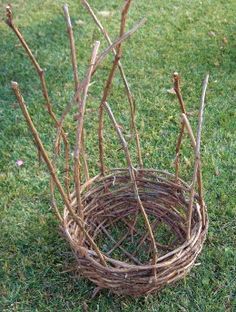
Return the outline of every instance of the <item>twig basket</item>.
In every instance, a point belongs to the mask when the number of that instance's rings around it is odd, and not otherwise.
[[[100,288],[106,288],[117,294],[139,296],[154,292],[166,285],[176,281],[186,275],[193,265],[202,248],[207,233],[208,221],[206,207],[204,202],[201,169],[200,148],[203,114],[208,75],[204,81],[200,105],[197,135],[195,139],[180,89],[180,79],[177,73],[173,74],[174,89],[182,111],[181,128],[176,147],[175,173],[143,168],[142,156],[138,132],[135,121],[135,104],[120,60],[122,42],[143,25],[146,19],[140,20],[130,31],[125,32],[126,20],[131,0],[126,0],[122,9],[119,38],[112,43],[108,34],[98,19],[87,1],[83,0],[83,4],[101,31],[110,46],[98,55],[99,42],[95,42],[87,72],[83,80],[79,81],[73,32],[67,4],[63,8],[69,36],[75,85],[75,93],[71,101],[66,107],[60,119],[54,114],[49,97],[44,73],[19,30],[14,24],[11,6],[7,6],[7,23],[17,36],[35,68],[41,82],[43,95],[50,115],[57,130],[54,147],[55,159],[50,159],[29,114],[17,82],[12,82],[13,89],[32,134],[40,155],[44,160],[51,176],[50,185],[53,206],[61,228],[75,255],[81,274],[91,280]],[[99,146],[100,174],[90,179],[85,148],[84,120],[86,100],[91,79],[99,65],[110,51],[114,54],[114,61],[103,90],[99,111],[98,142]],[[127,143],[107,101],[115,73],[118,68],[124,84],[130,106],[131,126],[137,149],[138,167],[134,168]],[[104,160],[103,129],[104,109],[108,114],[122,146],[127,163],[127,168],[105,169]],[[179,154],[185,130],[190,137],[195,157],[192,181],[190,186],[179,177]],[[78,111],[76,139],[72,166],[70,160],[71,152],[70,143],[64,128],[64,120],[73,105],[77,105]],[[65,167],[65,176],[62,182],[59,178],[55,165],[62,144],[64,145]],[[158,230],[162,226],[172,234],[172,239],[165,243],[160,242]],[[63,214],[57,206],[55,195],[55,188],[59,191],[65,205]]]

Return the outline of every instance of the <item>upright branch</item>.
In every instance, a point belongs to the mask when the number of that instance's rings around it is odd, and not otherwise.
[[[86,133],[84,127],[82,130],[81,147],[81,153],[83,156],[84,172],[85,176],[85,180],[88,181],[90,180],[88,164],[86,151],[85,147],[85,143]]]
[[[201,166],[201,161],[199,160],[197,175],[198,190],[199,198],[199,202],[202,214],[203,225],[204,227],[206,222],[205,213],[205,205],[203,193],[202,173]],[[196,141],[193,132],[192,128],[186,115],[184,114],[182,114],[182,123],[183,121],[190,137],[191,141],[194,150],[195,152],[196,146]]]
[[[185,104],[182,97],[180,86],[180,77],[178,73],[176,72],[175,71],[173,75],[174,85],[174,89],[176,94],[179,101],[179,102],[181,109],[182,113],[186,114],[186,111]]]
[[[88,90],[89,85],[95,61],[98,51],[100,45],[100,41],[96,41],[93,49],[91,58],[89,66],[86,77],[86,82],[83,91],[83,96],[81,102],[78,103],[78,118],[76,136],[76,141],[74,153],[74,177],[75,189],[77,201],[78,213],[82,220],[83,220],[83,207],[81,197],[80,171],[80,160],[79,162],[80,157],[82,141],[83,127],[84,121],[84,117],[86,101]]]
[[[180,153],[180,149],[183,138],[185,125],[184,126],[184,122],[185,121],[181,120],[181,127],[179,135],[177,141],[176,148],[175,165],[175,182],[178,183],[179,179],[179,163]]]
[[[118,62],[118,66],[122,80],[123,80],[124,85],[127,95],[130,107],[131,119],[131,131],[134,131],[138,159],[140,169],[141,167],[142,169],[143,165],[141,150],[139,135],[136,124],[135,107],[135,102],[128,83],[124,70],[120,60]],[[87,0],[82,0],[82,2],[85,7],[89,13],[92,17],[95,23],[104,36],[109,45],[112,45],[112,42],[107,32],[95,14],[93,10],[89,4]],[[115,55],[116,55],[116,51],[114,47],[111,52]]]
[[[180,133],[178,139],[176,147],[176,155],[175,164],[176,168],[175,173],[176,183],[178,182],[179,172],[179,159],[180,149],[182,142],[183,137],[185,128],[186,128],[189,134],[194,151],[196,147],[196,143],[192,128],[188,119],[185,104],[181,93],[180,84],[180,79],[179,74],[175,72],[173,76],[174,83],[174,87],[180,106],[182,112],[181,127]],[[202,177],[201,166],[201,162],[200,159],[198,163],[197,174],[198,191],[199,195],[199,201],[203,217],[203,225],[205,225],[205,205],[203,195],[203,188]]]
[[[81,89],[79,89],[79,82],[78,69],[76,51],[74,36],[72,24],[69,12],[69,9],[67,4],[66,3],[63,7],[63,8],[65,19],[67,25],[67,29],[70,43],[71,57],[73,71],[75,88],[75,95],[76,95],[75,99],[77,102],[81,101],[81,96],[80,98],[81,93]],[[86,180],[90,179],[89,178],[89,174],[87,161],[84,142],[84,133],[82,133],[82,143],[83,147],[81,152],[84,164],[84,168]],[[60,132],[62,131],[60,131],[56,133],[58,134],[59,132],[59,135],[56,140],[56,144],[58,144],[60,140]],[[61,127],[61,122],[60,124],[60,129]]]
[[[104,105],[112,122],[115,129],[120,140],[123,150],[124,150],[127,162],[131,180],[133,184],[133,187],[134,191],[139,207],[144,218],[145,223],[151,240],[153,251],[153,264],[155,264],[157,260],[157,257],[158,253],[155,240],[151,226],[147,215],[139,195],[137,183],[136,181],[135,170],[132,164],[127,142],[126,142],[124,137],[117,123],[110,107],[106,101]]]
[[[25,50],[33,65],[39,77],[41,84],[42,93],[46,103],[47,110],[55,125],[58,128],[59,124],[55,114],[53,111],[51,103],[49,98],[48,91],[46,83],[44,70],[42,69],[36,59],[28,45],[25,40],[23,36],[19,30],[15,25],[13,21],[13,15],[12,10],[10,5],[7,5],[6,10],[6,14],[7,18],[6,22],[9,27],[11,28],[18,38],[22,46]],[[70,149],[66,134],[65,133],[63,129],[61,130],[63,140],[65,147],[65,170],[66,174],[65,179],[65,183],[68,195],[70,193],[69,189],[70,183],[69,171],[69,167]],[[57,153],[59,152],[58,150]]]
[[[75,43],[73,29],[69,13],[69,9],[67,4],[66,3],[63,7],[64,14],[67,26],[67,28],[70,44],[71,54],[71,58],[73,70],[75,87],[75,93],[76,91],[79,83],[78,70],[76,52]]]
[[[103,176],[105,171],[104,160],[104,148],[103,139],[104,141],[103,135],[104,119],[103,106],[106,101],[110,91],[112,84],[112,83],[118,63],[121,57],[122,52],[121,47],[121,43],[118,43],[115,58],[105,86],[103,92],[103,94],[101,102],[99,108],[99,125],[98,132],[99,144],[100,166],[101,173]],[[131,0],[126,0],[121,15],[120,33],[119,35],[120,39],[122,37],[125,31],[125,28],[126,20],[128,12],[131,2]]]
[[[201,137],[203,118],[203,113],[205,105],[205,101],[207,85],[208,85],[209,75],[207,75],[204,81],[202,91],[200,107],[199,112],[198,125],[196,142],[195,155],[195,159],[194,168],[191,187],[188,211],[187,239],[190,239],[191,231],[191,227],[192,215],[194,198],[195,190],[195,185],[197,177],[197,173],[201,159],[200,161],[200,149]],[[204,208],[202,211],[203,215],[203,219],[205,219]]]
[[[179,165],[180,149],[184,133],[184,130],[185,126],[183,121],[181,121],[181,128],[177,142],[176,149],[175,168],[175,177],[176,183],[178,182],[179,174]],[[182,113],[186,114],[186,110],[185,106],[181,92],[180,85],[180,77],[178,73],[176,71],[173,75],[174,89],[178,99]]]
[[[191,142],[192,146],[194,149],[195,151],[196,146],[196,142],[193,132],[192,128],[186,114],[183,113],[182,116],[182,121],[180,122],[184,123],[185,126],[188,132]]]
[[[133,28],[126,32],[122,37],[117,39],[97,57],[92,74],[92,76],[94,75],[98,67],[108,54],[111,51],[117,47],[117,46],[128,38],[142,26],[146,21],[146,19],[144,18],[133,26]],[[86,82],[86,77],[80,84],[79,82],[79,86],[76,92],[66,107],[60,119],[58,128],[56,141],[56,145],[58,145],[60,141],[60,136],[63,126],[64,121],[66,117],[72,108],[75,103],[78,102],[81,96],[81,93],[83,89]]]
[[[47,166],[51,176],[60,193],[63,200],[66,206],[72,217],[82,232],[87,238],[89,242],[94,249],[103,265],[106,266],[106,263],[104,257],[97,246],[94,241],[84,228],[84,225],[81,219],[74,211],[72,207],[69,199],[61,184],[57,175],[56,170],[52,162],[48,156],[48,154],[40,138],[38,133],[28,112],[26,105],[22,96],[17,82],[12,82],[12,88],[15,94],[22,111],[22,112],[31,132],[36,143]],[[56,212],[58,217],[62,223],[62,218],[57,210]]]

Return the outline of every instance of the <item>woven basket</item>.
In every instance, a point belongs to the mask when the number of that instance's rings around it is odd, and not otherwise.
[[[133,34],[138,28],[144,24],[145,20],[136,23],[132,29],[125,33],[125,24],[131,0],[126,0],[122,11],[119,37],[112,43],[108,35],[86,0],[81,1],[103,34],[109,45],[102,53],[98,54],[100,42],[95,42],[87,71],[83,79],[79,82],[77,67],[77,59],[72,27],[67,4],[63,7],[69,36],[75,85],[75,93],[71,101],[66,107],[60,119],[56,118],[50,100],[44,73],[21,33],[14,23],[11,6],[7,6],[7,24],[15,33],[30,59],[39,77],[47,108],[56,128],[53,160],[49,157],[25,104],[18,83],[12,81],[12,86],[24,116],[31,131],[40,156],[45,162],[51,175],[50,186],[53,207],[58,218],[60,226],[76,257],[81,274],[93,282],[100,288],[106,288],[117,294],[136,296],[148,294],[182,278],[190,270],[202,248],[207,233],[208,221],[206,207],[203,197],[203,186],[201,170],[200,148],[203,114],[208,77],[204,80],[201,98],[196,139],[191,126],[180,89],[180,76],[175,72],[173,76],[174,90],[181,109],[181,125],[176,147],[175,174],[151,169],[144,169],[138,131],[136,126],[135,103],[120,60],[122,42]],[[114,54],[114,60],[103,90],[99,110],[98,142],[99,148],[100,174],[90,179],[86,153],[86,144],[84,124],[86,101],[91,80],[99,65],[110,51]],[[122,78],[130,107],[131,130],[136,143],[138,164],[135,169],[132,161],[127,143],[107,101],[115,73],[118,68]],[[127,168],[117,169],[105,169],[103,128],[105,111],[108,115],[122,146],[127,163]],[[181,179],[179,173],[179,158],[184,132],[188,134],[193,148],[194,158],[192,181],[189,185]],[[71,144],[64,129],[64,121],[74,104],[78,107],[76,138],[73,151],[73,158],[71,161]],[[62,179],[58,177],[57,160],[63,158],[65,175]],[[55,193],[57,189],[65,205],[63,212],[58,208]]]
[[[84,214],[86,229],[97,241],[102,240],[108,235],[114,246],[105,256],[107,266],[102,265],[96,253],[90,248],[90,244],[86,239],[80,244],[79,229],[67,209],[64,210],[64,231],[78,262],[80,273],[102,288],[107,288],[118,294],[137,296],[148,294],[156,291],[168,284],[176,281],[183,277],[189,272],[202,248],[206,235],[208,221],[204,227],[197,194],[195,196],[190,239],[186,241],[186,231],[185,222],[188,209],[189,193],[190,186],[183,181],[179,184],[174,184],[175,177],[168,173],[155,170],[141,170],[137,172],[137,181],[140,197],[147,214],[154,219],[154,231],[161,223],[166,224],[175,237],[175,243],[172,247],[158,244],[159,257],[156,263],[152,265],[152,259],[143,264],[122,247],[125,241],[133,245],[134,249],[140,248],[148,250],[151,245],[147,235],[139,235],[139,240],[136,244],[132,243],[132,224],[129,220],[136,220],[141,215],[130,180],[129,172],[125,169],[121,170],[117,169],[104,177],[97,177],[91,184],[89,190],[83,190],[82,195],[84,207]],[[121,220],[125,221],[124,226],[126,230],[118,241],[107,233],[112,233],[112,228],[117,226],[121,231],[122,227],[117,225]],[[112,256],[118,248],[121,253],[120,260]],[[73,194],[72,205],[76,205],[76,200]],[[134,235],[138,234],[138,229],[134,229]]]

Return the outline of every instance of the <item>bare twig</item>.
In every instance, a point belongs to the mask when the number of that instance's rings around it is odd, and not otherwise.
[[[55,197],[55,186],[54,181],[52,177],[50,177],[50,182],[49,182],[51,197],[51,205],[54,210],[56,214],[56,215],[61,223],[62,225],[63,223],[63,219],[61,215],[57,206],[57,203]],[[36,145],[37,147],[37,144]]]
[[[63,112],[59,121],[59,124],[57,129],[57,133],[55,141],[55,145],[58,146],[60,142],[60,137],[63,126],[63,123],[67,115],[70,111],[72,107],[74,104],[79,102],[80,99],[81,101],[81,94],[83,90],[85,82],[86,82],[86,76],[82,83],[80,83],[78,88],[76,92],[73,96],[71,100],[68,104]]]
[[[178,98],[182,113],[181,128],[181,130],[178,139],[176,149],[176,158],[175,163],[176,169],[175,173],[176,183],[178,182],[179,176],[179,157],[180,149],[182,142],[182,140],[184,133],[185,126],[189,134],[194,151],[196,147],[196,143],[191,126],[188,119],[186,110],[184,102],[182,96],[180,88],[180,79],[179,74],[175,72],[173,76],[174,84],[174,88]],[[203,195],[202,175],[201,168],[201,162],[199,159],[198,163],[197,174],[198,189],[199,197],[199,203],[202,211],[203,217],[203,225],[205,225],[205,205]]]
[[[132,261],[136,264],[141,265],[140,261],[135,257],[131,254],[125,249],[120,245],[116,246],[121,250],[122,250],[125,255]],[[102,231],[103,231],[112,242],[116,243],[116,241],[109,233],[105,228],[104,226],[101,226]]]
[[[197,171],[199,166],[200,160],[200,149],[201,137],[203,118],[203,113],[205,105],[205,100],[207,85],[208,85],[209,75],[207,75],[204,81],[202,90],[201,101],[199,112],[199,116],[197,134],[196,142],[195,155],[194,171],[193,174],[191,187],[188,211],[188,219],[187,238],[189,241],[191,233],[191,229],[192,211],[194,198],[195,188],[195,184],[197,177]],[[202,212],[203,216],[203,220],[205,217],[205,212],[203,208]]]
[[[80,188],[80,163],[79,161],[81,149],[82,137],[83,130],[84,116],[86,101],[88,89],[96,57],[100,45],[100,41],[96,41],[93,49],[91,58],[87,74],[86,81],[83,92],[83,97],[81,102],[79,102],[78,109],[78,119],[76,135],[76,143],[74,153],[74,176],[75,190],[77,199],[78,211],[79,215],[83,221],[83,208],[81,199]]]
[[[196,141],[194,136],[193,131],[188,119],[186,114],[183,113],[182,116],[182,121],[183,121],[188,132],[191,140],[192,145],[195,151],[196,145]]]
[[[180,149],[184,133],[184,130],[185,126],[183,121],[181,121],[181,127],[177,142],[176,146],[176,150],[175,165],[175,182],[178,183],[179,179],[179,163],[180,153]]]
[[[107,252],[106,251],[106,255],[108,255],[112,253],[116,248],[120,246],[123,241],[131,234],[127,231],[123,237],[121,237],[121,239],[115,243],[113,247]]]
[[[173,75],[174,85],[174,89],[180,104],[182,113],[186,114],[186,110],[184,102],[182,96],[180,86],[180,77],[178,73],[176,72],[175,71]]]
[[[67,29],[70,42],[71,56],[72,63],[73,69],[74,78],[75,88],[75,93],[77,90],[79,82],[78,71],[77,60],[76,53],[75,42],[74,38],[73,29],[69,13],[69,9],[67,4],[66,3],[63,7],[64,14],[67,26]]]
[[[96,64],[95,64],[93,73],[93,75],[99,65],[104,59],[110,51],[111,51],[128,38],[142,26],[144,25],[147,20],[148,19],[144,18],[137,23],[133,26],[133,28],[128,31],[116,40],[107,48],[97,57]]]
[[[47,110],[50,116],[54,122],[56,127],[60,126],[59,125],[58,121],[54,112],[53,111],[51,103],[49,97],[46,83],[44,71],[40,66],[36,59],[25,40],[18,28],[15,25],[13,21],[13,15],[12,10],[10,5],[9,4],[6,8],[6,14],[7,18],[6,22],[8,26],[12,29],[18,38],[21,44],[25,50],[27,55],[28,55],[39,77],[41,83],[42,93],[46,103]],[[70,192],[69,188],[70,184],[69,167],[70,149],[68,140],[67,139],[66,135],[63,129],[61,131],[63,140],[65,147],[65,170],[66,174],[65,179],[65,183],[67,191],[67,194],[71,193]]]
[[[104,148],[103,139],[104,141],[103,134],[104,120],[103,105],[106,101],[110,91],[112,84],[112,83],[118,63],[121,57],[122,52],[121,47],[121,43],[118,43],[115,58],[107,80],[104,88],[103,93],[102,99],[99,108],[99,124],[98,133],[99,145],[100,167],[101,173],[103,176],[105,171],[104,160]],[[121,17],[120,32],[119,36],[120,38],[123,36],[125,29],[126,20],[128,12],[131,2],[131,0],[127,0],[122,10]]]
[[[175,175],[176,183],[178,182],[179,176],[179,163],[180,149],[184,133],[185,124],[181,121],[181,128],[177,142],[176,149],[175,168]],[[182,113],[186,114],[186,110],[184,102],[182,96],[180,86],[180,78],[178,73],[176,71],[173,75],[174,89],[178,99]]]
[[[87,181],[89,181],[90,177],[89,176],[89,171],[87,157],[85,146],[85,142],[86,134],[84,127],[82,130],[81,147],[81,153],[83,156],[84,169],[85,179]]]
[[[74,211],[70,203],[69,199],[60,182],[57,176],[55,168],[53,164],[49,158],[47,153],[40,138],[36,129],[29,114],[23,98],[22,96],[17,82],[12,82],[12,88],[15,94],[23,114],[33,136],[36,143],[47,166],[51,176],[60,193],[63,200],[67,208],[74,220],[76,222],[80,229],[87,238],[89,242],[94,249],[98,256],[104,266],[106,266],[106,263],[102,254],[97,246],[85,229],[83,223],[81,219]]]
[[[131,255],[137,255],[137,254],[139,250],[139,249],[145,241],[148,237],[149,239],[149,234],[148,232],[144,234],[139,241],[137,245],[133,254]],[[152,231],[154,231],[157,225],[160,222],[157,218],[157,221],[156,219],[152,225],[151,224]]]
[[[142,168],[143,164],[141,150],[139,135],[137,128],[135,118],[136,120],[135,111],[135,103],[134,98],[131,92],[126,76],[122,65],[119,59],[118,65],[119,71],[125,87],[130,107],[131,119],[131,131],[133,130],[134,132],[136,144],[139,167]],[[85,7],[92,17],[95,23],[103,34],[105,38],[109,45],[113,44],[110,38],[109,35],[95,14],[93,10],[89,4],[87,0],[82,0],[82,2]],[[112,49],[113,54],[116,55],[117,51],[116,53],[115,47],[114,49]]]
[[[131,180],[133,184],[133,187],[136,199],[144,219],[152,244],[153,250],[153,263],[155,264],[157,260],[157,257],[158,253],[152,229],[147,215],[139,195],[138,188],[135,175],[135,170],[133,166],[128,148],[128,145],[124,138],[124,137],[118,125],[112,112],[110,107],[106,101],[104,105],[112,122],[115,129],[119,138],[125,154],[127,162]]]
[[[67,26],[68,34],[70,43],[71,57],[72,64],[74,77],[75,89],[76,100],[81,102],[80,96],[80,92],[77,92],[77,91],[79,87],[79,83],[78,70],[76,53],[75,42],[74,38],[73,29],[69,13],[69,9],[67,4],[66,3],[63,7],[64,14]],[[86,180],[87,182],[89,179],[89,174],[87,160],[85,153],[84,136],[83,132],[82,134],[82,143],[83,147],[81,152],[84,164],[84,168]],[[59,136],[57,136],[56,145],[60,140],[60,130],[59,132]]]
[[[199,160],[197,175],[198,190],[199,196],[199,202],[203,217],[203,226],[205,226],[205,205],[203,193],[202,173],[201,166],[201,160]],[[194,150],[195,152],[196,145],[196,141],[193,132],[192,128],[186,115],[184,114],[182,114],[183,120],[188,131],[191,141]]]
[[[105,58],[108,54],[111,51],[117,47],[117,45],[121,43],[131,36],[134,32],[138,30],[138,28],[142,26],[146,21],[146,19],[142,19],[141,21],[136,24],[135,25],[131,30],[127,32],[120,38],[119,38],[115,41],[97,57],[92,75],[95,74],[96,69]],[[66,107],[63,113],[59,122],[58,130],[57,132],[56,145],[58,145],[60,141],[60,135],[63,127],[63,123],[67,115],[70,111],[73,105],[78,101],[79,101],[80,95],[83,89],[86,82],[86,77],[79,85],[79,86],[75,94],[71,100]]]

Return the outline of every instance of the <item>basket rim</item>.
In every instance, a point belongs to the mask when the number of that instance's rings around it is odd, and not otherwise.
[[[195,245],[198,240],[202,240],[202,246],[208,229],[208,218],[207,216],[205,227],[203,227],[202,217],[199,204],[196,202],[196,210],[198,217],[198,222],[194,226],[191,232],[191,236],[189,240],[185,239],[182,244],[165,254],[157,258],[157,262],[154,264],[132,264],[119,260],[113,258],[106,255],[106,253],[102,253],[104,257],[107,262],[108,266],[104,266],[100,263],[98,258],[96,252],[91,249],[87,248],[83,246],[78,246],[77,242],[73,238],[70,233],[68,226],[68,220],[69,212],[66,206],[64,206],[63,222],[66,236],[73,250],[77,250],[82,249],[86,250],[86,257],[88,260],[93,262],[102,269],[107,271],[114,272],[128,272],[131,270],[146,270],[162,268],[172,264],[177,260],[186,255],[191,248]],[[129,172],[128,168],[115,168],[113,169],[107,170],[107,174],[105,176],[97,175],[93,177],[88,181],[83,184],[81,188],[81,193],[86,192],[86,188],[96,182],[101,182],[106,180],[106,179],[116,175],[120,172],[120,173]],[[174,178],[175,176],[167,171],[149,168],[147,169],[137,169],[137,173],[138,172],[154,173],[160,179],[164,174],[168,178]],[[183,186],[185,190],[189,190],[190,186],[183,180],[179,178],[179,187]],[[72,206],[76,202],[75,198],[72,201]],[[70,196],[75,197],[75,191]],[[207,208],[205,204],[205,212],[207,212]],[[202,248],[200,248],[197,254],[199,254]],[[162,176],[158,176],[158,174],[162,175]],[[172,183],[171,179],[169,182]],[[201,238],[204,236],[204,239]]]

